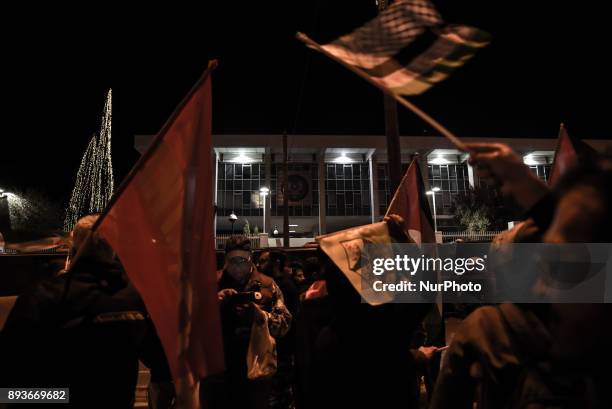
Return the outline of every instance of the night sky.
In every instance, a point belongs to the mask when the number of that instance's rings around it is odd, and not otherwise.
[[[81,156],[92,134],[98,131],[107,88],[113,87],[113,157],[119,182],[139,156],[133,149],[134,134],[155,134],[204,69],[209,58],[217,58],[220,64],[213,77],[213,127],[215,133],[312,133],[383,134],[382,94],[354,74],[301,45],[293,36],[299,29],[323,44],[352,29],[376,14],[375,0],[292,0],[281,2],[221,2],[217,5],[178,10],[152,9],[150,1],[139,10],[107,9],[101,2],[93,12],[38,10],[38,17],[27,11],[4,16],[16,23],[4,40],[4,128],[0,153],[0,186],[38,187],[59,201],[67,202]],[[412,100],[459,136],[532,137],[555,137],[561,121],[565,122],[571,133],[584,138],[608,138],[612,133],[608,100],[611,81],[610,50],[607,15],[600,2],[506,1],[434,1],[446,22],[472,24],[491,32],[495,41],[446,81]],[[403,135],[431,135],[435,132],[414,116],[400,108],[400,128]]]

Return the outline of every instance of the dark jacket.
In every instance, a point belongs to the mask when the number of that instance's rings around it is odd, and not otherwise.
[[[262,298],[258,303],[262,309],[267,315],[270,334],[275,338],[279,338],[285,335],[289,329],[292,317],[284,303],[284,298],[282,292],[273,279],[259,272],[255,269],[246,283],[241,285],[233,280],[223,272],[220,277],[218,286],[219,290],[231,288],[241,293],[256,290],[262,293]],[[221,304],[221,316],[226,364],[228,371],[236,371],[246,376],[246,354],[250,337],[251,322],[249,318],[238,314],[234,303],[230,300]]]
[[[464,321],[461,328],[456,334],[448,350],[438,380],[430,408],[435,409],[467,409],[473,407],[473,401],[477,401],[479,408],[581,408],[610,407],[600,405],[601,400],[593,390],[599,381],[593,372],[562,361],[553,353],[561,345],[566,344],[567,340],[559,336],[544,325],[538,316],[529,309],[515,304],[506,304],[496,307],[490,306],[479,308]],[[587,337],[592,334],[581,334]]]
[[[410,351],[411,341],[416,330],[431,307],[431,304],[389,304],[373,306],[361,302],[361,298],[346,278],[337,268],[326,273],[327,282],[332,311],[332,318],[327,326],[321,329],[315,341],[311,388],[314,392],[310,405],[314,408],[333,408],[337,407],[366,408],[416,408],[418,403],[418,390],[416,365]]]
[[[0,384],[4,386],[45,387],[70,387],[70,401],[73,407],[99,407],[132,408],[140,358],[151,370],[153,379],[161,381],[170,379],[169,368],[160,342],[140,295],[131,284],[119,263],[102,264],[82,258],[72,271],[42,283],[19,297],[8,318],[1,337],[0,365],[3,369],[0,378]]]

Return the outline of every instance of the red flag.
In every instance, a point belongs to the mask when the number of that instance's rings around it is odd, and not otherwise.
[[[418,162],[415,158],[411,163],[392,199],[387,211],[386,216],[396,214],[404,218],[408,232],[406,232],[417,244],[426,243],[435,243],[435,234],[432,227],[433,221],[428,201],[426,197],[424,185]]]
[[[589,155],[594,153],[594,150],[588,145],[580,140],[576,139],[570,137],[564,125],[561,123],[553,164],[548,179],[548,184],[553,187],[565,173],[576,165],[579,155]]]
[[[212,61],[203,75],[166,123],[147,152],[139,160],[95,226],[100,235],[106,239],[118,255],[128,275],[142,296],[154,322],[162,343],[181,399],[181,386],[186,380],[196,401],[197,382],[199,378],[221,371],[224,367],[219,313],[217,301],[216,267],[213,222],[213,170],[211,166],[211,88],[210,73],[217,64]],[[196,405],[192,401],[184,406]]]

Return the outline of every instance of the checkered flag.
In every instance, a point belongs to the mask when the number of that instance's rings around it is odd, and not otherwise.
[[[427,0],[399,0],[364,25],[328,44],[320,46],[309,39],[305,41],[309,46],[347,65],[352,69],[387,91],[399,95],[417,95],[423,93],[436,83],[446,78],[457,68],[464,64],[478,49],[487,45],[490,39],[488,34],[474,27],[459,25],[443,26],[443,20],[431,2]]]
[[[343,36],[330,44],[368,55],[386,57],[393,55],[411,42],[427,28],[442,25],[442,20],[437,11],[428,0],[400,0],[384,10],[374,19],[349,34]]]

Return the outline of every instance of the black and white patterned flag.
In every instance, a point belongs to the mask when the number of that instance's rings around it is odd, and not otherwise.
[[[443,25],[443,20],[431,2],[427,0],[398,0],[366,24],[328,44],[320,46],[308,45],[313,48],[331,55],[342,62],[360,70],[379,86],[399,95],[418,95],[444,79],[473,56],[476,51],[489,43],[490,35],[476,28],[462,25]]]

